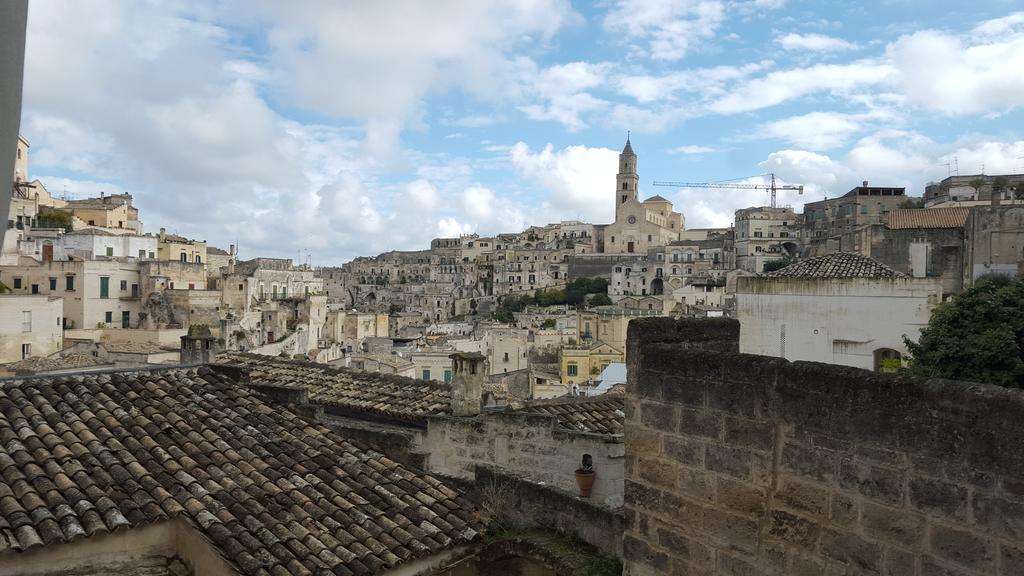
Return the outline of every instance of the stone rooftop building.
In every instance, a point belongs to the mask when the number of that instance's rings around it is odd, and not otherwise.
[[[411,470],[281,406],[272,406],[245,388],[232,373],[203,367],[9,380],[0,383],[0,445],[0,520],[0,573],[25,575],[125,573],[159,575],[257,575],[426,573],[475,539],[479,525],[467,500],[434,476]]]

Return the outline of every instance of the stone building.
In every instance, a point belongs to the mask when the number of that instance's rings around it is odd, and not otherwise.
[[[805,254],[811,256],[822,255],[837,251],[838,238],[842,235],[867,225],[886,223],[888,217],[888,213],[900,207],[907,200],[904,187],[885,187],[869,186],[868,182],[864,180],[863,185],[852,189],[841,197],[805,203],[801,231],[801,246]]]
[[[950,176],[938,182],[931,182],[926,185],[924,196],[925,207],[931,207],[948,203],[988,203],[995,199],[1003,201],[1024,200],[1024,174],[989,175],[981,174],[973,175],[956,175]],[[980,182],[982,186],[973,187]]]
[[[791,207],[752,207],[735,211],[735,235],[736,267],[751,272],[759,273],[764,271],[765,263],[799,255],[800,232],[796,215]]]
[[[139,264],[135,262],[117,261],[53,261],[17,266],[0,266],[0,281],[9,286],[14,294],[39,294],[63,299],[63,320],[65,328],[86,328],[109,327],[132,328],[138,325],[141,309]]]
[[[158,259],[162,261],[179,261],[185,263],[205,264],[207,260],[207,245],[205,241],[193,240],[174,234],[167,234],[165,228],[160,228],[158,239]]]
[[[61,296],[14,294],[0,294],[0,365],[33,357],[45,357],[60,351],[63,347],[63,301]]]
[[[0,429],[13,438],[0,451],[5,470],[0,487],[7,494],[2,519],[11,525],[0,560],[0,574],[27,576],[142,574],[153,576],[295,574],[430,574],[466,551],[482,527],[470,501],[440,478],[402,465],[315,420],[315,413],[301,412],[307,392],[251,380],[238,369],[205,366],[12,380],[1,387]]]
[[[619,159],[619,169],[616,180],[615,204],[616,208],[615,221],[599,229],[598,245],[601,253],[634,253],[645,254],[650,247],[664,245],[679,239],[679,235],[684,227],[683,215],[673,211],[672,203],[661,196],[654,196],[641,202],[638,196],[639,176],[637,172],[637,158],[628,139]]]
[[[138,209],[132,206],[133,197],[128,193],[107,195],[101,192],[100,197],[66,201],[64,208],[72,213],[77,222],[76,229],[83,227],[100,227],[115,231],[132,232],[136,234],[143,234],[143,226],[138,217]]]
[[[741,324],[740,352],[851,366],[872,370],[893,369],[907,353],[903,337],[916,341],[921,328],[927,325],[933,308],[941,301],[941,283],[933,278],[914,278],[898,272],[874,260],[853,253],[836,253],[830,255],[806,259],[764,276],[738,278],[736,291],[737,317]]]

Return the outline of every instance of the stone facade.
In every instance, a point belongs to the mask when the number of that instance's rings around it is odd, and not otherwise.
[[[669,322],[644,320],[630,328],[630,371],[627,389],[624,558],[626,575],[682,574],[819,576],[825,574],[925,576],[1015,575],[1024,573],[1024,464],[1019,448],[1024,442],[1024,393],[980,384],[879,375],[850,368],[695,349],[694,337],[707,341],[715,331],[722,336],[720,349],[735,349],[736,322],[726,320]]]
[[[622,504],[622,484],[624,447],[621,435],[571,431],[560,427],[555,416],[518,411],[485,413],[473,418],[434,416],[428,418],[428,428],[422,449],[430,453],[428,469],[434,473],[461,478],[474,478],[476,465],[489,465],[576,494],[575,470],[579,467],[583,454],[592,455],[596,474],[591,501],[615,508]]]

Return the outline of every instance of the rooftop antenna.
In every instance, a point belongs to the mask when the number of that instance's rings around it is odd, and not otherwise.
[[[955,175],[959,176],[958,160],[958,156],[954,156]]]

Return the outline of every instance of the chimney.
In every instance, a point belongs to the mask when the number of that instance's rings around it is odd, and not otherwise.
[[[869,184],[870,183],[866,180],[865,179],[862,183],[862,187],[867,188]]]
[[[160,242],[164,242],[166,234],[166,231],[164,227],[159,228],[159,237],[158,237]]]
[[[466,353],[458,352],[451,355],[453,372],[451,395],[451,412],[453,416],[470,417],[478,415],[481,411],[483,388],[483,383],[485,375],[485,356],[479,352]]]

